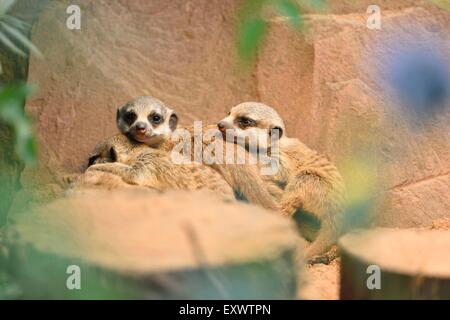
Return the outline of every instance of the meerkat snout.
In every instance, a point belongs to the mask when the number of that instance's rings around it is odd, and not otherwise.
[[[130,139],[154,147],[158,145],[169,138],[177,126],[178,118],[174,111],[167,107],[160,101],[151,97],[143,96],[128,102],[117,110],[117,125],[120,131]]]
[[[147,129],[147,124],[144,122],[138,122],[137,124],[136,122],[136,127],[137,131],[141,132],[145,132]]]
[[[264,149],[271,146],[271,141],[272,133],[276,133],[278,138],[281,138],[284,132],[284,123],[276,111],[269,107],[261,103],[253,102],[245,102],[233,107],[227,116],[218,122],[217,126],[227,140],[228,141],[241,144],[247,148]]]
[[[223,121],[219,121],[217,124],[218,128],[220,131],[224,131],[226,128],[226,126],[224,122]]]

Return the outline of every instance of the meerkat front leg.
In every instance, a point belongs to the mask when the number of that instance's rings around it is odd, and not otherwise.
[[[94,170],[101,171],[111,173],[121,177],[124,181],[130,184],[138,185],[142,185],[143,181],[143,177],[138,171],[135,167],[125,164],[117,162],[111,163],[105,163],[95,164],[89,167],[86,171],[96,171]]]

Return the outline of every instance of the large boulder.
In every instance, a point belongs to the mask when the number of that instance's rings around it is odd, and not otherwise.
[[[406,227],[429,225],[436,219],[450,216],[450,195],[447,191],[450,186],[450,114],[447,109],[417,127],[412,125],[410,117],[406,112],[400,113],[386,86],[386,57],[408,48],[429,47],[444,54],[450,47],[450,13],[428,5],[428,9],[413,7],[400,10],[382,10],[382,30],[369,30],[366,25],[368,15],[362,10],[345,10],[353,13],[338,15],[309,15],[306,19],[306,32],[298,35],[288,27],[285,22],[275,19],[271,21],[270,32],[258,60],[256,81],[260,100],[277,107],[287,122],[287,134],[299,138],[315,149],[327,155],[343,169],[346,163],[362,157],[365,165],[371,165],[377,180],[367,181],[368,184],[379,185],[375,192],[381,194],[372,221],[375,225]],[[341,170],[348,184],[356,183],[351,179],[356,167],[347,171]],[[450,66],[450,57],[447,53],[447,66]]]
[[[39,85],[39,91],[27,104],[27,110],[36,117],[42,164],[50,176],[57,171],[79,171],[85,163],[87,155],[98,141],[116,132],[114,120],[116,107],[135,95],[150,94],[162,99],[178,111],[182,124],[192,123],[195,118],[212,124],[222,117],[232,105],[247,100],[260,100],[277,108],[287,123],[287,134],[300,139],[337,162],[339,168],[363,146],[371,151],[378,164],[375,170],[380,182],[379,192],[382,197],[373,220],[376,225],[408,227],[431,224],[432,220],[449,215],[450,157],[449,112],[441,114],[423,130],[415,130],[404,115],[393,116],[391,100],[384,96],[383,75],[378,72],[384,68],[383,56],[405,46],[421,43],[426,46],[449,45],[450,14],[427,1],[380,1],[382,30],[369,30],[366,26],[368,1],[329,1],[330,12],[309,14],[305,18],[306,29],[300,33],[291,29],[281,19],[271,19],[268,35],[252,73],[239,72],[234,49],[237,1],[120,1],[110,2],[102,0],[83,5],[81,30],[68,30],[65,23],[66,9],[70,2],[53,2],[35,25],[32,37],[45,56],[45,60],[31,59],[29,80]],[[352,178],[343,172],[347,181]]]

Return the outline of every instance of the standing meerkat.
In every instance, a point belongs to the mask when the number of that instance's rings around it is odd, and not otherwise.
[[[249,140],[256,142],[260,152],[265,149],[274,156],[278,157],[278,168],[273,175],[268,175],[264,178],[269,182],[278,184],[283,190],[279,202],[283,214],[293,216],[296,212],[305,219],[305,225],[312,219],[320,221],[320,228],[315,235],[311,230],[306,229],[304,235],[306,239],[312,242],[306,251],[306,256],[310,261],[314,258],[327,252],[337,240],[341,229],[345,191],[343,179],[335,166],[323,156],[312,150],[297,139],[287,137],[284,122],[278,113],[272,108],[262,103],[246,102],[233,107],[228,115],[218,123],[218,127],[226,140],[241,144],[250,152]],[[271,150],[274,141],[278,150]],[[279,135],[275,140],[271,139],[272,134]]]
[[[173,141],[171,137],[177,126],[178,118],[174,111],[167,107],[160,101],[151,97],[139,97],[127,103],[117,110],[117,125],[122,134],[117,135],[100,144],[90,158],[88,171],[95,170],[112,173],[121,177],[125,182],[140,185],[144,185],[161,190],[168,188],[198,189],[203,188],[213,189],[228,196],[229,193],[223,183],[226,182],[233,192],[240,195],[248,201],[262,206],[269,209],[277,210],[279,207],[272,195],[280,189],[271,185],[270,190],[259,174],[257,165],[240,172],[234,169],[233,165],[213,164],[209,166],[194,163],[186,164],[176,164],[172,162],[169,153],[178,141]],[[192,132],[192,127],[187,130]]]

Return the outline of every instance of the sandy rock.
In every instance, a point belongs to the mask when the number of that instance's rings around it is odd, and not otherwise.
[[[68,30],[65,21],[67,15],[65,11],[70,2],[53,1],[34,27],[32,38],[44,55],[45,60],[31,59],[29,81],[38,85],[40,90],[27,105],[27,110],[36,116],[44,163],[52,161],[69,170],[79,170],[87,155],[99,140],[115,133],[115,113],[117,108],[134,96],[148,94],[157,97],[176,109],[182,122],[191,124],[194,118],[217,122],[230,106],[253,98],[254,87],[251,78],[242,77],[235,67],[234,38],[233,30],[235,5],[234,1],[205,1],[192,2],[178,1],[173,2],[159,1],[153,2],[99,1],[81,5],[82,15],[81,30]]]
[[[339,300],[339,282],[340,260],[339,258],[328,264],[323,264],[307,265],[305,268],[305,274],[307,277],[307,282],[300,292],[298,297],[301,299],[312,300]]]
[[[27,110],[36,117],[43,166],[50,171],[78,171],[85,163],[87,155],[98,141],[115,133],[115,108],[135,95],[151,94],[165,101],[178,111],[182,124],[198,119],[213,123],[222,117],[232,105],[247,100],[260,100],[277,108],[287,123],[287,133],[325,154],[338,164],[354,156],[361,147],[368,148],[379,164],[376,172],[383,185],[379,192],[383,196],[373,221],[374,225],[406,227],[431,225],[433,220],[449,216],[450,150],[450,113],[441,114],[423,130],[413,129],[403,115],[393,115],[391,100],[384,95],[383,57],[397,48],[419,43],[429,47],[439,43],[444,47],[449,46],[450,14],[425,1],[378,1],[382,11],[382,30],[369,30],[366,26],[368,1],[330,1],[330,12],[321,14],[316,13],[305,16],[305,33],[297,33],[281,22],[271,22],[266,42],[258,57],[253,74],[238,73],[234,44],[237,1],[224,1],[166,2],[124,1],[114,2],[100,1],[82,6],[82,26],[80,31],[70,31],[65,26],[65,4],[52,4],[35,25],[32,37],[45,56],[45,60],[30,59],[30,81],[38,84],[40,90],[27,104]]]
[[[434,48],[438,42],[442,48],[450,48],[450,39],[444,30],[450,30],[449,13],[442,10],[428,10],[418,7],[410,7],[404,2],[406,8],[401,10],[386,10],[382,16],[382,31],[370,30],[366,27],[367,16],[359,12],[342,15],[310,15],[306,18],[308,31],[304,35],[296,34],[283,23],[272,21],[269,35],[258,61],[257,74],[258,92],[261,100],[278,108],[287,122],[287,134],[298,138],[328,156],[337,163],[338,167],[362,151],[368,153],[363,157],[369,162],[375,163],[374,171],[379,182],[380,202],[373,217],[373,225],[404,227],[430,225],[434,219],[450,216],[448,188],[450,180],[450,114],[447,110],[418,129],[411,125],[406,114],[399,114],[385,87],[383,70],[386,56],[397,50],[418,44]]]

